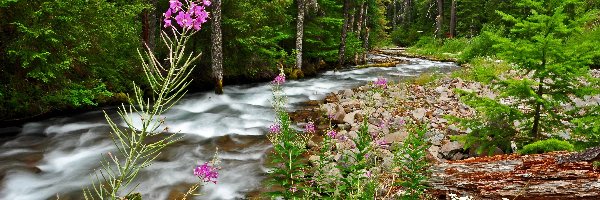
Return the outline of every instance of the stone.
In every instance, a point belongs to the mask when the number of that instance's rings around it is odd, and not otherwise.
[[[440,151],[442,154],[447,156],[457,152],[459,152],[463,150],[463,145],[460,143],[456,141],[451,141],[445,140],[441,143],[445,143],[441,146],[441,150]]]
[[[398,132],[390,133],[385,135],[383,138],[384,141],[392,143],[399,143],[404,141],[408,136],[408,132],[404,131],[400,131]]]
[[[422,108],[418,108],[412,111],[412,113],[413,117],[417,120],[422,120],[424,117],[426,113],[426,109]]]
[[[346,98],[351,98],[354,94],[354,93],[351,89],[347,89],[343,91],[343,96]]]
[[[437,146],[441,146],[442,144],[442,140],[446,139],[445,138],[445,135],[440,133],[436,133],[438,134],[435,134],[427,139],[431,144]]]
[[[356,114],[357,114],[363,111],[354,111],[349,113],[344,116],[343,121],[348,124],[353,124],[355,122],[355,118]]]

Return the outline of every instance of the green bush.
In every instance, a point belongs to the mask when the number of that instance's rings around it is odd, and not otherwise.
[[[488,84],[495,80],[500,75],[510,70],[513,67],[508,63],[503,61],[499,61],[494,58],[496,57],[487,57],[485,58],[481,57],[477,57],[469,62],[469,68],[467,68],[453,72],[452,76],[461,78],[461,79],[473,81],[480,82]]]
[[[392,41],[395,45],[407,47],[407,46],[411,46],[415,44],[419,39],[421,37],[421,33],[420,33],[415,30],[405,30],[397,29],[391,33]]]
[[[469,46],[469,42],[468,39],[464,38],[453,38],[455,39],[450,39],[444,40],[443,44],[440,49],[442,53],[450,53],[457,54],[462,52]]]
[[[573,151],[574,149],[574,145],[570,144],[569,142],[556,139],[552,138],[552,139],[543,140],[532,143],[527,145],[523,147],[523,149],[519,151],[519,154],[529,155],[530,154],[537,154],[550,152],[555,151]]]
[[[470,43],[464,50],[460,57],[461,60],[465,61],[469,61],[472,59],[477,57],[494,56],[499,51],[493,46],[499,43],[496,38],[504,32],[504,27],[489,26],[485,26],[482,30],[481,34],[478,36],[473,38]]]

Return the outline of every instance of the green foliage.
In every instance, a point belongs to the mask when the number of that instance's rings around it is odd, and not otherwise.
[[[462,52],[468,45],[468,40],[464,38],[460,38],[443,40],[436,39],[428,36],[425,36],[420,38],[418,42],[407,50],[410,53],[414,53],[418,55],[424,55],[429,56],[435,59],[447,60],[452,59],[456,59],[460,56]]]
[[[152,50],[147,47],[144,53],[137,51],[142,61],[142,65],[145,77],[153,93],[152,98],[145,98],[142,88],[134,83],[134,97],[130,99],[130,105],[119,107],[118,114],[128,127],[124,129],[105,112],[105,117],[111,129],[111,135],[117,150],[114,154],[110,152],[101,160],[102,168],[94,173],[94,181],[92,187],[83,189],[85,199],[108,199],[115,200],[124,198],[131,199],[141,199],[141,195],[130,189],[130,185],[136,180],[139,173],[142,169],[148,166],[156,159],[163,149],[181,139],[181,135],[169,134],[167,128],[163,128],[165,124],[165,119],[162,115],[166,112],[186,94],[186,88],[190,83],[189,77],[194,67],[192,63],[201,56],[185,52],[185,45],[189,39],[189,35],[194,34],[190,29],[179,31],[172,27],[172,31],[169,35],[164,30],[161,34],[164,44],[171,50],[165,64],[157,58]],[[102,85],[95,89],[102,90],[104,86]],[[135,122],[138,118],[140,122],[138,126]],[[171,39],[170,34],[177,36]],[[195,185],[192,189],[198,189]]]
[[[526,145],[520,150],[519,149],[519,154],[523,154],[527,155],[532,154],[538,154],[550,152],[555,151],[572,151],[574,150],[574,146],[568,142],[552,138],[553,139],[542,140]]]
[[[578,139],[582,139],[586,147],[590,147],[597,146],[600,142],[600,105],[596,105],[584,109],[586,115],[580,117],[573,120],[576,127],[574,132]]]
[[[522,113],[517,109],[500,103],[495,100],[484,97],[480,97],[475,93],[469,93],[458,90],[457,93],[461,95],[461,100],[470,107],[475,109],[478,114],[471,118],[460,118],[452,116],[448,116],[451,123],[457,123],[462,130],[472,129],[467,135],[455,136],[451,139],[464,143],[464,148],[474,148],[478,154],[486,153],[490,155],[498,148],[506,152],[511,151],[511,141],[528,141],[529,138],[521,136],[512,123],[522,119]]]
[[[492,58],[488,57],[484,58],[482,57],[478,57],[469,61],[468,67],[454,72],[452,74],[453,77],[457,77],[466,80],[484,83],[487,84],[491,84],[493,81],[498,80],[498,76],[509,71],[513,67],[505,61],[497,60],[493,57]]]
[[[427,188],[426,182],[429,177],[430,171],[428,170],[429,164],[426,157],[428,152],[427,150],[430,146],[424,136],[427,131],[425,126],[414,129],[394,153],[394,162],[400,168],[398,175],[400,181],[399,184],[406,192],[400,199],[422,199],[424,193]]]
[[[515,24],[510,28],[510,38],[499,38],[500,43],[494,46],[501,49],[499,56],[509,62],[515,63],[517,68],[522,70],[521,76],[531,73],[531,78],[511,79],[504,81],[504,94],[526,101],[527,106],[535,112],[525,113],[526,117],[532,120],[531,131],[531,136],[539,140],[541,132],[552,133],[561,128],[560,121],[569,117],[556,112],[563,103],[572,103],[572,95],[581,98],[584,90],[596,95],[599,91],[582,84],[580,77],[587,77],[589,70],[588,65],[592,63],[593,56],[600,53],[597,47],[598,43],[571,43],[568,39],[582,34],[584,23],[589,21],[591,12],[587,11],[573,14],[569,9],[573,7],[577,9],[581,5],[575,1],[549,0],[523,0],[518,3],[519,7],[530,11],[530,15],[523,17],[511,15],[500,11],[497,12],[507,21]]]
[[[497,38],[504,32],[503,27],[500,27],[489,25],[482,28],[481,34],[471,39],[470,43],[464,50],[460,57],[464,61],[470,61],[475,58],[479,57],[494,56],[498,53],[498,50],[493,46],[498,44]]]
[[[301,133],[295,130],[291,125],[291,120],[284,106],[287,101],[280,84],[273,84],[273,105],[277,116],[277,122],[274,126],[278,126],[278,130],[270,133],[267,137],[273,145],[273,151],[269,155],[273,167],[269,173],[269,178],[268,183],[274,186],[280,187],[279,190],[268,192],[273,198],[280,197],[287,199],[291,199],[303,196],[301,191],[305,190],[305,177],[306,163],[302,155],[307,152],[306,145],[312,136],[308,133]]]
[[[0,73],[0,84],[10,89],[4,89],[6,93],[0,100],[4,105],[0,110],[5,117],[16,117],[25,114],[46,112],[53,108],[77,107],[97,104],[96,97],[109,95],[108,91],[130,91],[131,80],[141,80],[142,77],[128,75],[140,70],[135,68],[136,57],[135,50],[141,46],[139,38],[141,27],[137,16],[147,6],[137,1],[128,3],[99,0],[92,3],[85,1],[44,1],[4,1],[0,7],[0,41],[0,60],[3,64],[3,69]]]

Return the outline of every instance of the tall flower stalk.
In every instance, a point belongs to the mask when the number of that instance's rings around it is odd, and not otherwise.
[[[206,0],[199,2],[188,1],[184,4],[178,0],[170,0],[170,7],[164,14],[164,27],[172,33],[162,31],[161,38],[166,46],[169,53],[164,61],[157,58],[147,45],[144,52],[138,51],[146,78],[153,94],[150,98],[144,97],[144,92],[140,86],[133,82],[134,97],[129,99],[129,105],[123,105],[119,107],[118,114],[127,127],[122,129],[105,111],[105,117],[112,130],[111,134],[114,144],[118,148],[115,153],[109,152],[102,160],[102,168],[95,172],[94,178],[95,180],[91,188],[84,189],[84,199],[141,199],[141,194],[134,192],[138,185],[131,185],[141,170],[152,163],[164,148],[183,138],[175,134],[169,133],[169,129],[165,125],[165,117],[161,117],[167,111],[187,93],[185,89],[192,81],[188,78],[194,67],[192,63],[199,58],[201,54],[186,53],[186,44],[192,35],[200,30],[202,23],[207,22],[208,14],[204,8],[211,3]],[[218,175],[216,167],[212,166],[215,162],[210,162],[200,166],[194,170],[194,175],[200,177],[199,183],[215,182]],[[133,119],[140,119],[142,125],[136,125]],[[172,24],[173,19],[178,23]],[[148,142],[150,138],[153,142]]]
[[[272,81],[273,95],[273,106],[277,115],[277,120],[276,124],[270,127],[270,132],[267,136],[273,146],[273,152],[270,154],[274,167],[269,173],[271,184],[282,187],[282,189],[271,193],[272,197],[282,197],[285,199],[296,199],[301,197],[301,192],[305,186],[304,182],[306,166],[302,155],[307,152],[306,145],[311,137],[311,133],[315,131],[313,123],[306,126],[306,132],[304,133],[297,131],[291,126],[291,120],[287,112],[284,107],[287,99],[283,91],[282,87],[285,82],[285,75],[282,73]]]

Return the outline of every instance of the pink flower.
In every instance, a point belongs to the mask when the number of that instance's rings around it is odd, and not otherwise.
[[[270,131],[270,133],[280,133],[281,129],[280,125],[276,124],[272,124],[274,125],[271,125],[269,129]]]
[[[297,189],[294,185],[293,187],[290,187],[289,190],[290,192],[294,193],[298,190]]]
[[[202,1],[203,5],[208,6],[212,5],[210,4],[212,3],[208,0],[204,0]]]
[[[180,10],[183,4],[178,0],[170,0],[169,3],[170,3],[170,7],[169,9],[173,11],[174,12],[180,11],[179,10],[179,8]]]
[[[367,178],[371,178],[372,174],[370,171],[366,171],[365,175]]]
[[[206,162],[202,165],[198,166],[194,169],[194,175],[197,176],[202,179],[203,182],[212,182],[216,184],[216,180],[218,177],[218,168],[211,166],[207,165],[210,163]]]
[[[315,133],[315,127],[314,122],[310,122],[306,124],[305,127],[305,132],[311,133]]]
[[[374,82],[374,85],[376,85],[384,89],[387,89],[387,79],[380,77]]]
[[[172,26],[172,21],[170,19],[166,18],[165,20],[164,18],[164,27],[167,28],[171,26]]]
[[[285,83],[285,74],[281,73],[279,75],[275,77],[275,78],[272,82],[272,83],[277,84],[279,84],[277,85]]]
[[[334,138],[336,137],[337,133],[335,130],[330,130],[327,134],[329,137]]]

